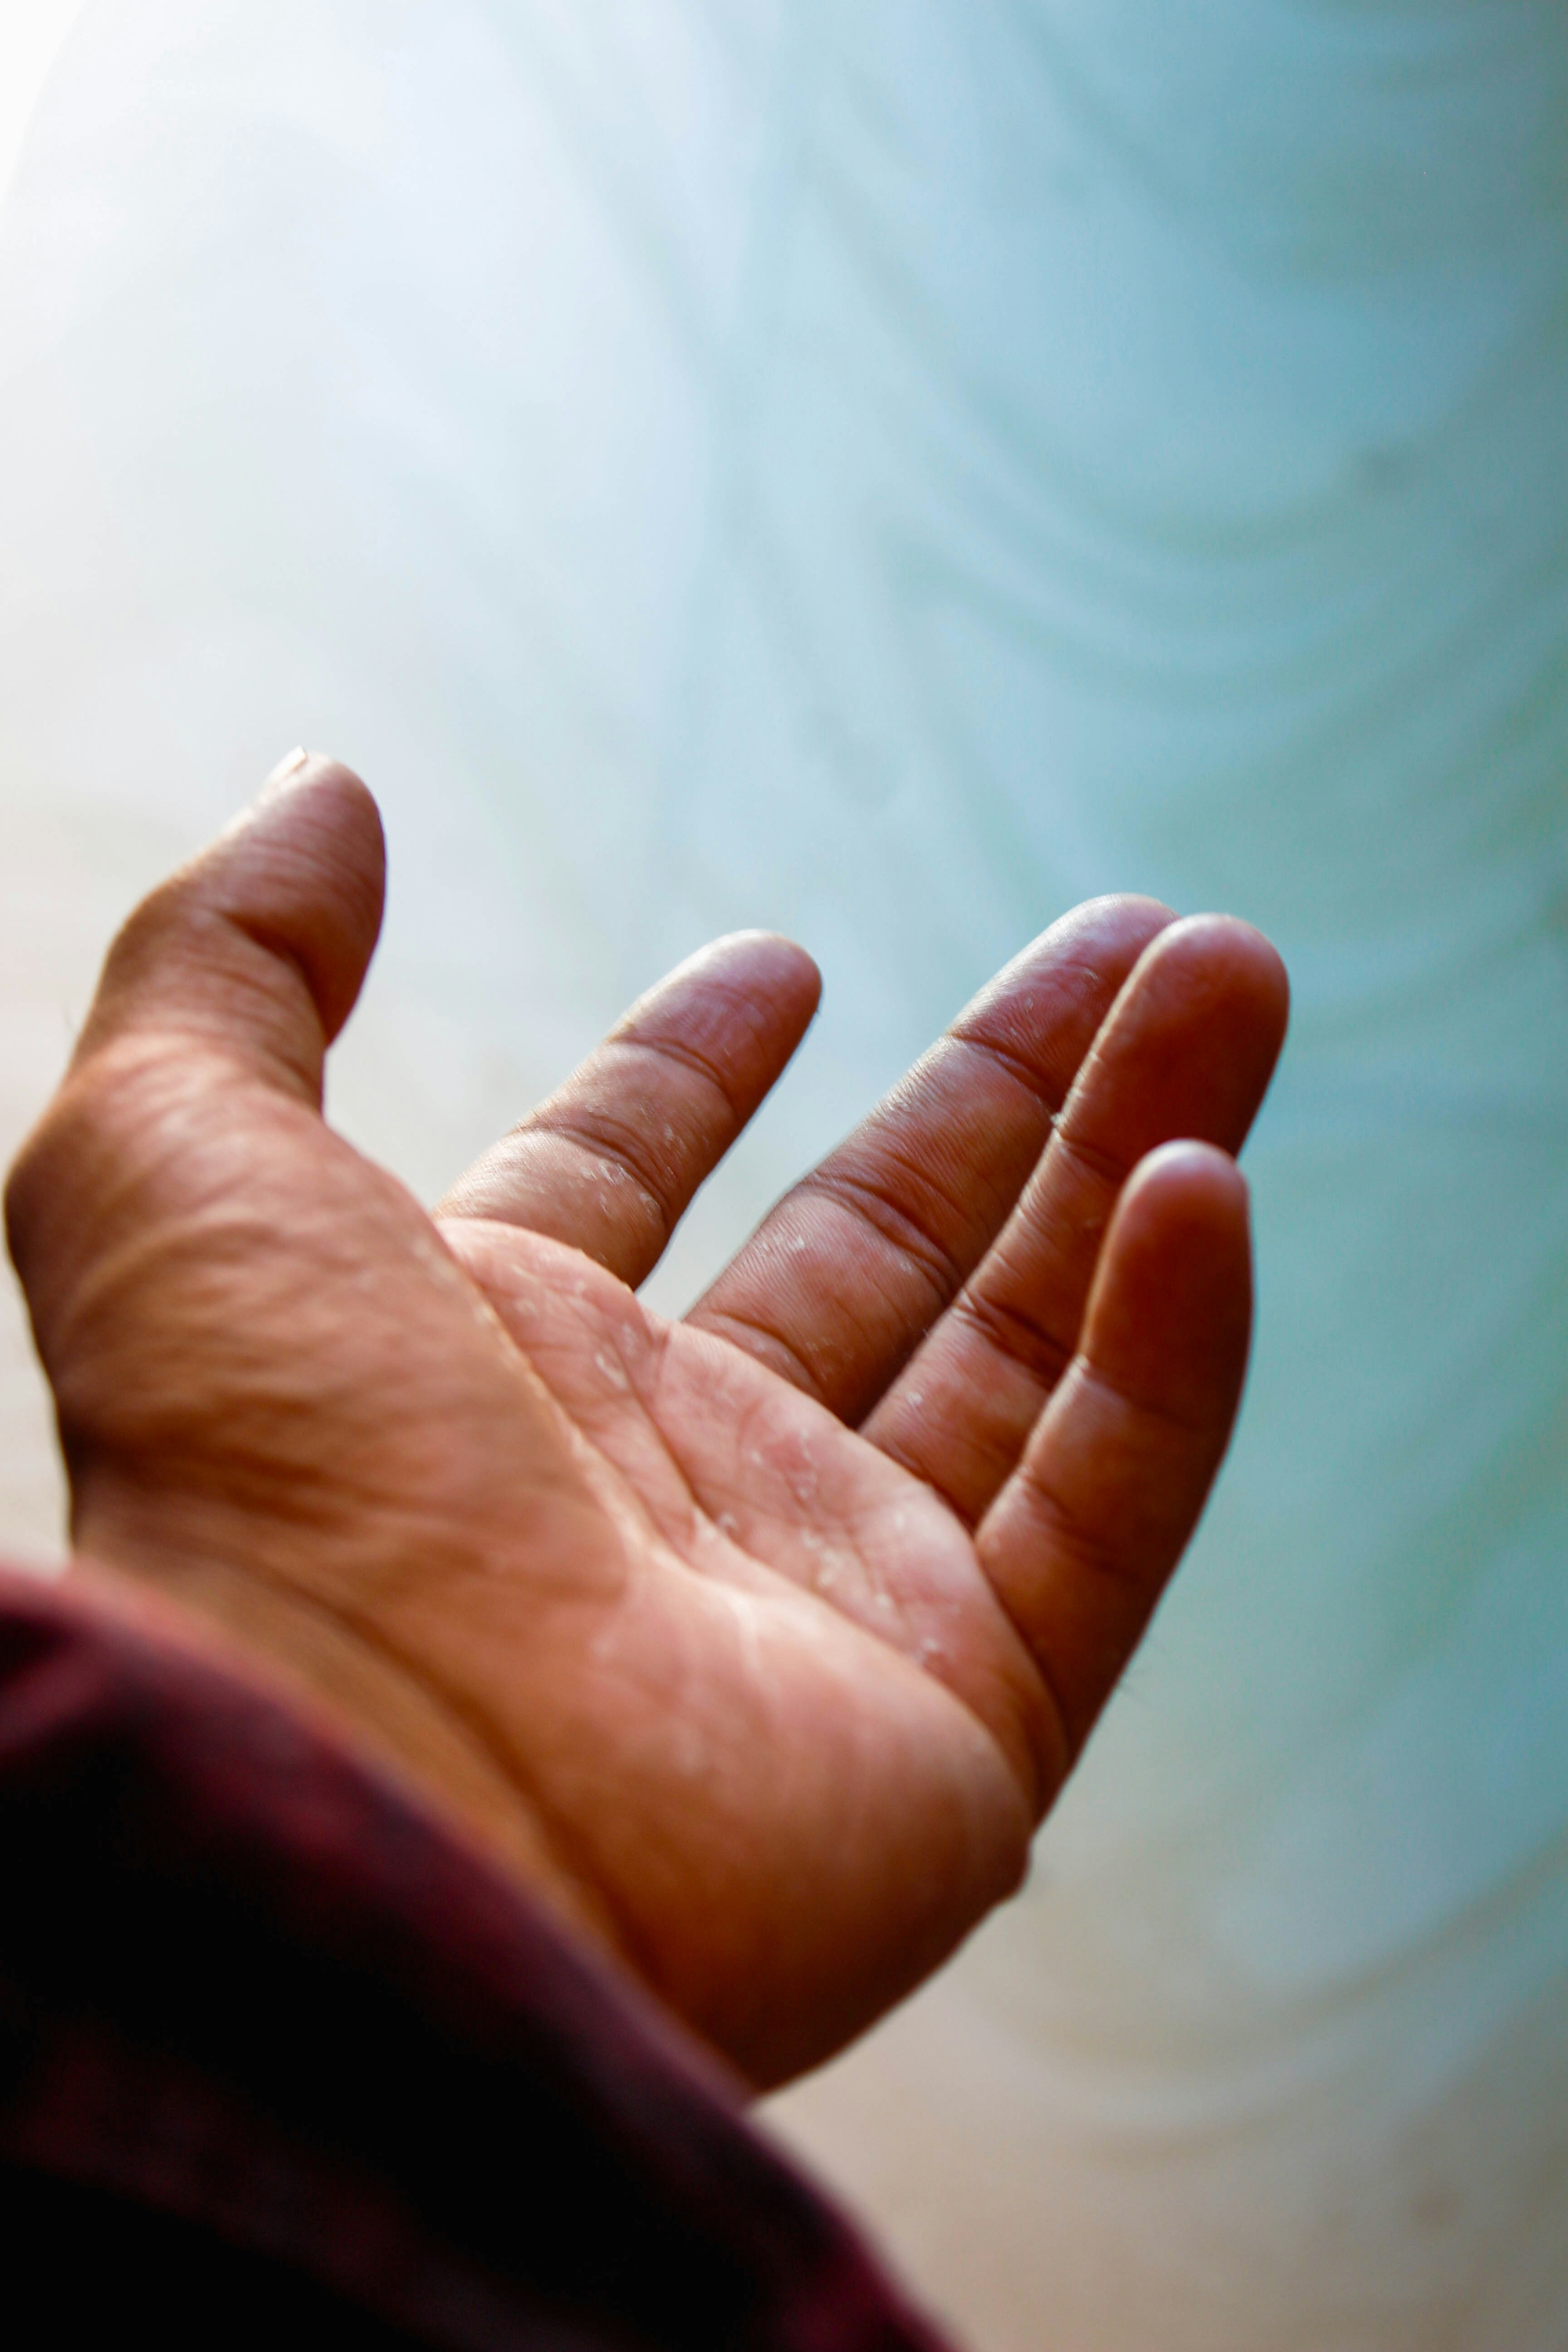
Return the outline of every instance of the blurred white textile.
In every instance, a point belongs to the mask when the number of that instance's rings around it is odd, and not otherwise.
[[[1556,0],[100,0],[85,9],[38,114],[0,226],[0,836],[7,883],[1,1113],[13,1130],[43,1095],[111,914],[303,738],[351,759],[382,796],[395,861],[386,944],[333,1084],[342,1123],[428,1192],[563,1068],[629,993],[705,934],[756,921],[795,931],[826,966],[828,1006],[787,1088],[695,1214],[660,1290],[671,1302],[1023,939],[1082,894],[1123,886],[1247,914],[1281,943],[1298,988],[1292,1048],[1256,1148],[1261,1334],[1242,1439],[1178,1591],[1040,1849],[1034,1885],[924,1996],[773,2114],[880,2225],[912,2275],[983,2352],[1553,2352],[1568,2334],[1568,23]],[[31,1529],[50,1493],[37,1397],[14,1345],[0,1429],[0,1498]]]

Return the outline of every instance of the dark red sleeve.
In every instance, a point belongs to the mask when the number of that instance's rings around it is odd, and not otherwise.
[[[941,2352],[841,2220],[747,2124],[727,2079],[659,2009],[616,1978],[335,1736],[139,1607],[75,1579],[53,1586],[0,1570],[0,2201],[7,2341],[60,2345],[110,2343],[149,2320],[163,2347],[427,2345],[476,2352]]]

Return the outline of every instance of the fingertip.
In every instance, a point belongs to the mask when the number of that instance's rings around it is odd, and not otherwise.
[[[1159,934],[1175,919],[1171,909],[1152,898],[1118,893],[1084,901],[1058,918],[986,982],[961,1011],[948,1034],[963,1043],[998,1048],[1037,1075],[1052,1109],[1066,1097],[1112,1003]]]
[[[298,746],[269,772],[254,798],[237,821],[237,827],[270,811],[312,797],[339,807],[343,823],[361,824],[381,840],[379,808],[368,787],[355,771],[330,753]]]
[[[1284,1037],[1289,995],[1284,967],[1275,949],[1254,927],[1231,916],[1207,914],[1179,919],[1160,930],[1142,950],[1085,1062],[1063,1120],[1077,1139],[1128,1165],[1173,1135],[1200,1136],[1231,1154],[1239,1152],[1270,1081]]]
[[[1245,1224],[1249,1219],[1249,1186],[1235,1158],[1218,1147],[1201,1139],[1184,1138],[1167,1141],[1144,1155],[1126,1181],[1118,1206],[1116,1222],[1126,1228],[1129,1239],[1144,1222],[1179,1220],[1196,1228],[1210,1223],[1228,1227],[1238,1219]]]
[[[353,769],[328,754],[299,749],[272,769],[257,794],[219,841],[242,837],[247,834],[274,835],[282,839],[310,839],[316,846],[346,865],[381,880],[384,875],[385,844],[379,807],[368,786]],[[212,856],[220,845],[216,842],[204,856]]]
[[[1252,1290],[1249,1192],[1245,1177],[1230,1155],[1203,1141],[1179,1139],[1148,1153],[1123,1187],[1103,1248],[1085,1320],[1083,1352],[1125,1396],[1165,1412],[1197,1421],[1229,1415],[1240,1389],[1250,1342]]]
[[[1206,1277],[1210,1260],[1228,1260],[1250,1249],[1250,1194],[1247,1180],[1232,1155],[1206,1141],[1177,1138],[1145,1154],[1124,1185],[1110,1223],[1101,1257],[1118,1256],[1126,1267],[1148,1255],[1157,1260],[1168,1289],[1173,1282],[1185,1288]]]
[[[1109,978],[1111,994],[1153,940],[1176,919],[1173,910],[1157,899],[1135,894],[1105,894],[1077,904],[1048,925],[987,982],[964,1011],[968,1021],[1020,995],[1038,977],[1047,977],[1058,988],[1063,972],[1074,967]]]
[[[158,1026],[223,1037],[291,1084],[318,1088],[321,1054],[352,1011],[379,932],[384,880],[384,845],[376,803],[360,778],[339,762],[313,754],[293,755],[274,771],[259,796],[226,830],[134,908],[110,947],[97,996],[76,1051],[82,1062],[129,1031]]]
[[[287,793],[310,767],[313,756],[303,745],[296,747],[278,762],[263,782],[252,805],[258,805]]]
[[[1178,919],[1174,908],[1147,894],[1119,892],[1102,894],[1076,905],[1053,929],[1070,926],[1086,933],[1102,935],[1119,941],[1139,938],[1149,941]]]
[[[770,1003],[803,1007],[807,1019],[819,1004],[823,983],[819,968],[806,950],[784,935],[763,929],[746,929],[721,936],[680,966],[679,971],[708,970]]]
[[[755,985],[781,1005],[787,1004],[807,1023],[819,1006],[823,986],[823,975],[814,958],[801,945],[783,934],[760,930],[728,935],[731,942],[734,943]]]
[[[700,1054],[738,1079],[742,1097],[751,1099],[754,1086],[770,1087],[812,1022],[821,995],[821,976],[813,959],[793,940],[770,931],[742,930],[722,936],[695,951],[637,999],[611,1031],[611,1040],[674,1041]]]
[[[236,824],[198,860],[193,873],[199,886],[210,886],[214,903],[261,944],[293,960],[303,971],[329,1043],[337,1034],[353,1007],[381,927],[385,883],[385,840],[377,803],[357,772],[329,755],[300,749],[279,762]]]
[[[1208,912],[1176,919],[1152,940],[1140,966],[1141,982],[1156,972],[1167,986],[1190,993],[1195,986],[1227,1002],[1234,1013],[1246,1010],[1256,1042],[1271,1047],[1270,1064],[1283,1041],[1289,1011],[1289,982],[1282,958],[1265,934],[1246,919],[1227,914]]]
[[[1262,930],[1243,918],[1223,913],[1207,913],[1189,919],[1201,930],[1207,930],[1215,952],[1224,955],[1238,984],[1244,983],[1250,989],[1262,1026],[1274,1032],[1277,1052],[1288,1028],[1290,1003],[1290,986],[1288,970],[1279,950]]]

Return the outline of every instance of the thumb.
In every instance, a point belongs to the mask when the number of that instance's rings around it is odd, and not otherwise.
[[[301,750],[279,765],[247,812],[137,907],[110,948],[94,1003],[74,1055],[73,1070],[129,1034],[153,1034],[205,1042],[251,1066],[257,1076],[320,1104],[324,1055],[356,1001],[380,929],[384,882],[384,847],[379,814],[366,786],[345,766]]]
[[[238,1079],[297,1112],[320,1112],[325,1048],[351,1012],[380,926],[384,848],[376,807],[359,779],[334,762],[297,754],[276,772],[250,811],[137,907],[110,948],[95,1001],[61,1088],[14,1164],[5,1191],[6,1234],[53,1379],[49,1331],[88,1267],[143,1246],[153,1199],[167,1214],[229,1192],[257,1138],[221,1082]]]

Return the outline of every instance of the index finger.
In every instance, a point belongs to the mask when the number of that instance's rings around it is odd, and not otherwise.
[[[791,1057],[816,1009],[821,982],[805,951],[772,933],[746,932],[723,937],[689,958],[640,998],[565,1084],[475,1163],[437,1204],[438,1216],[489,1219],[523,1226],[579,1247],[634,1287],[651,1272],[695,1192],[741,1133]]]

